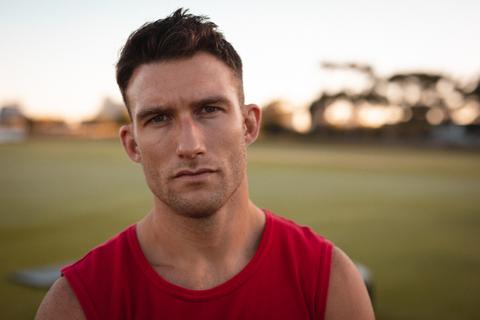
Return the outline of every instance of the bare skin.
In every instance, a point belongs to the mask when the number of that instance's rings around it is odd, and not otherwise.
[[[209,54],[199,53],[190,59],[140,66],[134,74],[127,92],[132,108],[133,124],[122,129],[121,135],[124,148],[132,160],[142,164],[147,182],[155,196],[153,209],[138,225],[137,231],[140,244],[148,260],[160,275],[175,284],[191,289],[207,289],[224,282],[239,272],[253,256],[260,240],[265,221],[264,215],[249,199],[246,171],[246,149],[258,136],[261,113],[257,105],[242,105],[238,98],[238,81],[224,64]],[[177,176],[186,169],[195,172],[209,169],[206,174]]]
[[[228,221],[222,221],[214,222],[207,227],[207,231],[199,229],[190,220],[190,226],[184,218],[166,223],[154,213],[150,214],[138,224],[138,234],[140,245],[147,259],[153,267],[162,277],[170,282],[182,287],[195,290],[203,290],[215,287],[231,278],[242,270],[248,263],[254,255],[260,241],[265,221],[264,214],[250,203],[251,214],[244,214],[233,217],[228,217]]]
[[[137,225],[137,235],[142,249],[147,259],[160,276],[172,283],[188,289],[201,290],[215,287],[239,273],[253,257],[260,241],[265,223],[265,215],[249,199],[246,165],[246,147],[257,139],[262,113],[257,105],[244,105],[240,100],[238,80],[226,65],[207,53],[198,53],[190,58],[164,61],[140,66],[134,72],[127,91],[132,117],[132,124],[122,127],[120,131],[121,140],[126,153],[133,161],[142,165],[147,183],[153,195],[153,208]],[[345,254],[336,249],[333,258],[333,267],[327,305],[327,319],[373,319],[373,312],[363,283],[354,266]],[[84,319],[84,313],[66,279],[60,278],[50,289],[39,308],[36,319]]]
[[[340,320],[344,319],[371,320],[375,318],[371,302],[369,298],[367,290],[363,281],[355,265],[345,253],[340,249],[335,247],[333,254],[328,295],[325,318],[327,320]]]
[[[63,319],[82,320],[86,318],[82,308],[68,282],[64,277],[60,277],[52,286],[47,293],[40,305],[36,315],[35,319],[48,319],[57,320]]]

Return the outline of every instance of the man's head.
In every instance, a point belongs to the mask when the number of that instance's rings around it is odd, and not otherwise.
[[[203,18],[187,15],[181,11],[176,11],[173,15],[159,22],[161,28],[147,32],[148,36],[140,36],[143,32],[136,31],[129,39],[120,62],[117,73],[122,91],[130,112],[132,123],[122,127],[120,133],[123,146],[131,159],[142,165],[147,183],[155,198],[156,207],[161,211],[169,210],[185,216],[196,218],[209,217],[228,203],[248,203],[248,186],[246,180],[246,146],[253,142],[258,134],[261,112],[257,105],[244,105],[241,87],[241,61],[231,46],[215,31],[212,22],[203,22]],[[130,52],[140,52],[139,57],[129,63],[121,61]],[[185,43],[196,43],[195,49],[179,50]],[[152,51],[155,55],[145,55],[143,51]],[[128,76],[121,77],[123,68]],[[179,38],[180,44],[172,40]],[[141,29],[150,28],[148,24]]]
[[[209,21],[203,16],[197,16],[187,13],[187,10],[177,9],[172,15],[154,22],[147,23],[131,34],[122,50],[116,69],[116,78],[125,103],[131,116],[131,108],[127,94],[127,89],[134,71],[142,64],[191,57],[199,52],[207,52],[226,64],[233,72],[238,81],[238,94],[241,105],[244,101],[242,74],[242,62],[240,57],[232,46],[217,29],[217,25]]]

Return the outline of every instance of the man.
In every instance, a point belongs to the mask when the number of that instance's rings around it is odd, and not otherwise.
[[[37,313],[37,319],[327,319],[373,319],[373,313],[366,289],[355,267],[346,255],[309,229],[256,207],[249,199],[246,169],[246,149],[258,136],[262,111],[257,105],[244,103],[241,60],[234,49],[205,17],[195,16],[179,9],[169,17],[145,25],[131,35],[123,49],[117,67],[117,80],[132,121],[119,130],[123,146],[130,159],[142,165],[147,183],[153,195],[153,208],[144,218],[112,239],[89,252],[85,257],[62,270],[62,276],[49,290]]]

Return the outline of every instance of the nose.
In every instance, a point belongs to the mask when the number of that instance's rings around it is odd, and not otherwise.
[[[191,116],[186,116],[179,120],[178,124],[177,137],[177,146],[176,151],[177,155],[181,158],[193,159],[205,152],[205,147],[203,141],[204,139],[203,134],[201,129]]]

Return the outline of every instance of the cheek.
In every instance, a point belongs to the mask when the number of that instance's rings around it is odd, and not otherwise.
[[[165,156],[174,150],[174,137],[171,137],[169,132],[150,130],[143,133],[141,138],[138,141],[138,146],[143,158],[165,158]]]
[[[220,136],[220,140],[218,144],[219,148],[219,151],[222,155],[224,159],[222,160],[230,167],[234,170],[239,170],[245,160],[246,154],[246,148],[244,132],[242,128],[236,128],[235,131],[229,130],[228,134],[218,135]]]
[[[211,139],[212,137],[216,137],[225,143],[229,143],[233,141],[238,141],[245,138],[245,132],[243,122],[235,117],[231,117],[235,119],[227,119],[226,121],[222,121],[215,126],[212,126],[206,136],[207,139]]]
[[[141,160],[144,171],[148,176],[157,177],[161,177],[163,172],[168,171],[169,166],[170,168],[169,162],[171,151],[168,150],[168,146],[163,143],[159,143],[152,139],[152,141],[144,140],[139,145],[139,149],[141,156],[142,160]]]
[[[226,158],[231,158],[236,156],[243,151],[242,150],[245,143],[244,135],[242,130],[237,129],[233,132],[230,128],[227,132],[218,132],[214,135],[217,137],[215,143],[211,145],[210,150],[215,150],[214,153],[222,155]]]

